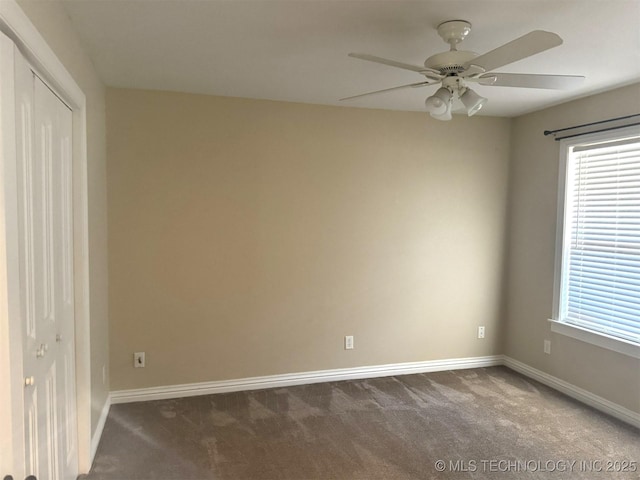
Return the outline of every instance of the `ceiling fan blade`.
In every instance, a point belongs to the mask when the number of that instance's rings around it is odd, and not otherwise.
[[[474,64],[468,64],[470,65],[466,66],[464,71],[459,74],[459,76],[464,78],[469,77],[476,78],[480,75],[485,73],[486,71],[484,68]]]
[[[473,59],[465,64],[467,68],[472,65],[476,65],[481,67],[488,71],[496,69],[503,66],[542,52],[554,47],[561,45],[563,41],[556,33],[537,30],[527,34]]]
[[[352,96],[339,99],[340,101],[349,100],[370,95],[388,92],[390,91],[403,89],[408,88],[418,88],[436,83],[432,81],[423,81],[425,82],[420,82],[406,85],[398,86],[380,90]]]
[[[569,89],[577,87],[585,80],[585,76],[560,75],[524,74],[502,73],[490,73],[479,76],[477,80],[480,84],[496,86],[517,87],[547,89]]]
[[[349,53],[348,56],[359,59],[394,67],[413,71],[419,73],[434,73],[440,75],[439,71],[422,66],[414,65],[396,61],[372,55],[366,54],[353,53]]]

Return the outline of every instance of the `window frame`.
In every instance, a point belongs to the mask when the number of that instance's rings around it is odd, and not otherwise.
[[[560,154],[558,190],[556,236],[555,251],[553,306],[552,316],[549,320],[552,332],[567,336],[580,341],[620,353],[631,357],[640,358],[640,345],[633,342],[608,335],[604,333],[571,324],[560,318],[560,311],[563,286],[562,268],[566,254],[564,249],[565,241],[565,223],[566,205],[568,194],[566,183],[568,173],[569,157],[573,148],[589,143],[620,140],[626,137],[640,135],[640,126],[632,126],[609,131],[587,134],[560,140]]]

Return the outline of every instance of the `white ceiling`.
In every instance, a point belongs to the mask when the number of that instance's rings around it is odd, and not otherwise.
[[[640,81],[640,0],[445,0],[434,1],[260,0],[256,1],[236,0],[134,0],[121,1],[83,0],[64,0],[67,11],[102,79],[109,86],[163,90],[322,104],[414,111],[424,111],[424,100],[436,87],[403,90],[345,102],[337,101],[342,97],[424,80],[419,74],[346,57],[349,52],[367,53],[421,65],[428,56],[448,49],[434,28],[444,20],[465,19],[473,23],[473,29],[461,48],[483,53],[537,28],[557,33],[565,40],[563,45],[498,70],[505,72],[585,75],[587,79],[581,88],[570,91],[559,91],[481,86],[473,87],[490,101],[482,111],[484,115],[515,116],[593,93]]]

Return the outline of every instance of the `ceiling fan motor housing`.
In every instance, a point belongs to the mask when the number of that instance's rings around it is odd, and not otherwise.
[[[477,53],[469,51],[461,51],[453,50],[433,55],[424,62],[425,67],[439,71],[443,75],[463,72],[465,69],[464,65],[479,55]]]

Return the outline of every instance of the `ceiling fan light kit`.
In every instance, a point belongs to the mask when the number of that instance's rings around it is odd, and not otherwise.
[[[427,110],[433,118],[440,120],[450,120],[453,100],[457,98],[462,102],[468,116],[474,115],[489,101],[468,87],[466,83],[476,83],[483,86],[493,86],[550,89],[563,89],[576,87],[584,81],[584,76],[496,73],[491,71],[506,65],[542,52],[562,44],[562,40],[557,34],[540,30],[533,31],[482,55],[471,51],[457,50],[458,46],[471,31],[471,23],[464,20],[449,20],[438,25],[437,32],[444,41],[450,45],[449,51],[438,53],[427,58],[423,67],[367,54],[349,53],[351,57],[412,71],[425,76],[424,81],[348,97],[340,100],[346,100],[408,88],[418,88],[439,84],[443,85],[433,94],[426,99],[425,104]]]

